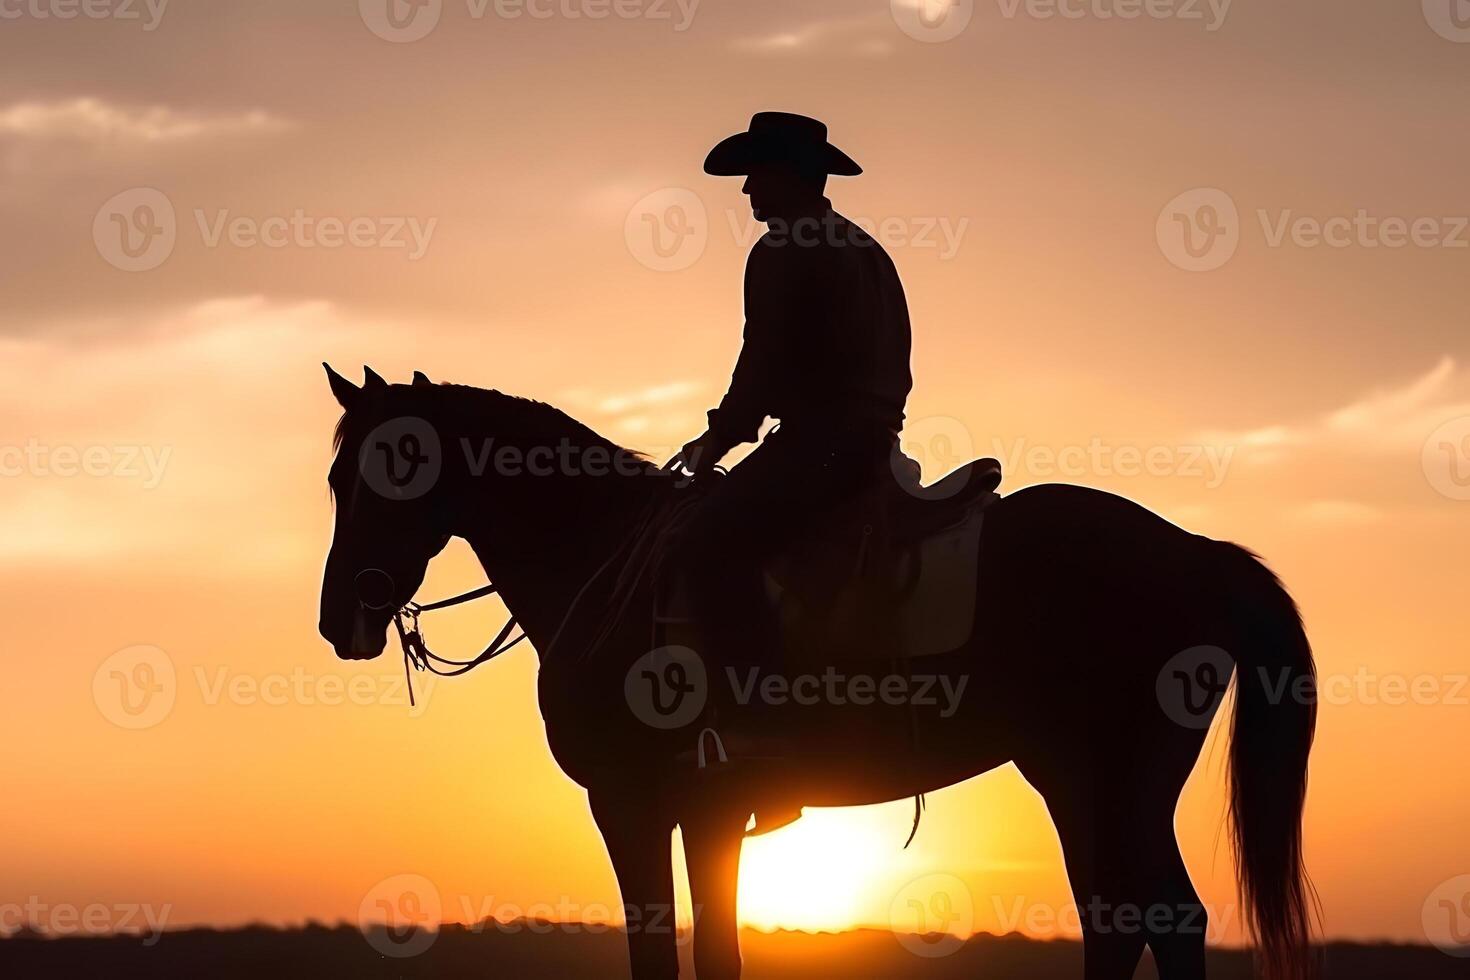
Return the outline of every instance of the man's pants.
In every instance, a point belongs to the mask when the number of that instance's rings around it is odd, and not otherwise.
[[[715,486],[681,531],[672,557],[689,586],[689,597],[711,676],[727,667],[774,666],[780,637],[764,593],[763,566],[803,532],[880,479],[889,479],[889,461],[897,438],[890,429],[873,426],[798,431],[785,426],[767,436],[763,443]]]

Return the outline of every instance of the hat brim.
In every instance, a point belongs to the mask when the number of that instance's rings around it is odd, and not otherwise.
[[[747,176],[756,166],[782,162],[836,176],[856,176],[863,172],[861,166],[845,153],[830,143],[814,145],[808,149],[798,149],[783,141],[772,141],[748,132],[741,132],[724,139],[711,150],[704,163],[704,172],[714,176]]]

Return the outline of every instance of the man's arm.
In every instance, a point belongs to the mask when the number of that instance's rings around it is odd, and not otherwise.
[[[771,248],[757,244],[747,263],[744,286],[745,323],[742,347],[727,392],[717,408],[708,412],[708,432],[687,445],[683,454],[686,462],[697,471],[708,470],[735,446],[758,439],[760,427],[772,405],[782,358],[779,316],[787,301]]]

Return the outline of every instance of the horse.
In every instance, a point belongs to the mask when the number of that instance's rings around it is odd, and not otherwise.
[[[1238,545],[1193,534],[1117,495],[1067,484],[1042,484],[1008,493],[988,505],[979,553],[974,634],[959,650],[924,658],[924,672],[970,682],[952,710],[851,701],[811,709],[810,738],[781,778],[783,799],[813,806],[864,805],[916,797],[1012,762],[1043,798],[1057,831],[1082,927],[1085,980],[1127,980],[1147,945],[1163,980],[1203,978],[1207,914],[1180,855],[1173,824],[1177,801],[1228,684],[1234,687],[1228,766],[1228,807],[1240,898],[1261,971],[1269,980],[1305,980],[1319,971],[1312,941],[1312,889],[1303,864],[1301,823],[1315,720],[1314,658],[1296,604],[1260,558]],[[430,562],[455,535],[467,541],[539,655],[538,698],[551,752],[565,773],[584,788],[622,894],[634,980],[677,978],[679,936],[668,926],[674,901],[670,835],[681,829],[695,917],[692,960],[702,980],[736,979],[742,971],[736,917],[738,864],[752,801],[678,761],[693,734],[651,726],[631,709],[629,679],[650,649],[647,623],[608,633],[598,657],[578,648],[616,593],[608,568],[655,505],[680,492],[678,476],[613,443],[550,405],[490,390],[433,382],[417,371],[409,384],[389,384],[369,368],[360,387],[325,366],[341,414],[328,481],[335,504],[334,529],[321,589],[320,633],[341,659],[362,660],[382,655],[396,610],[410,604]]]

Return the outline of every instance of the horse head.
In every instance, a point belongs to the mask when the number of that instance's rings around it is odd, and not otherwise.
[[[363,386],[355,385],[324,364],[332,392],[344,411],[336,431],[336,454],[327,479],[336,504],[333,538],[326,562],[321,595],[319,630],[341,659],[370,660],[383,652],[394,613],[410,600],[422,582],[428,564],[446,545],[450,536],[445,500],[444,459],[439,432],[429,418],[429,397],[437,387],[419,372],[411,385],[391,385],[367,367]]]

